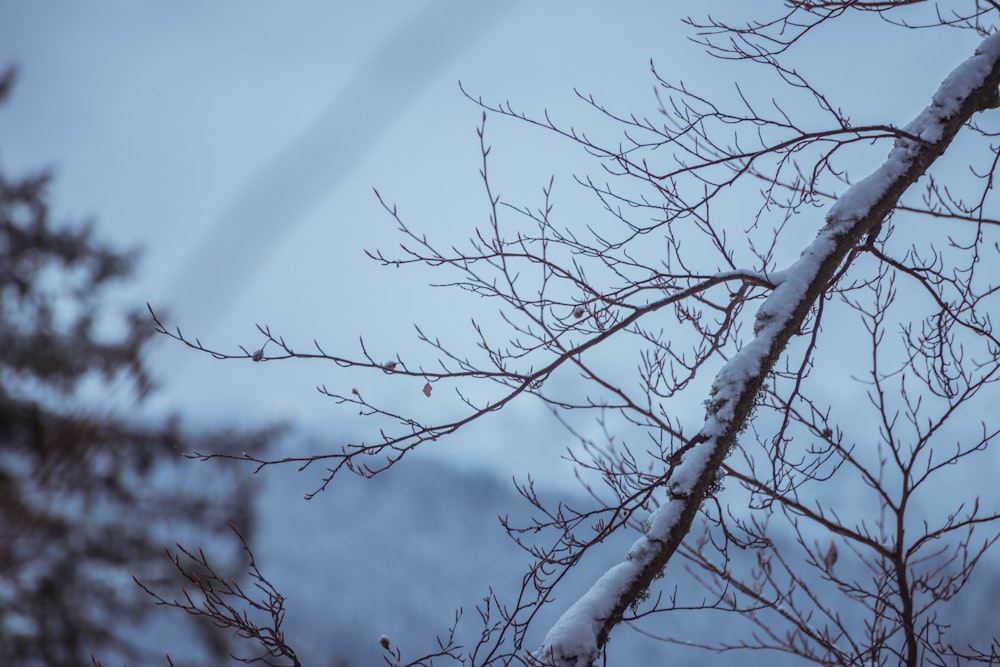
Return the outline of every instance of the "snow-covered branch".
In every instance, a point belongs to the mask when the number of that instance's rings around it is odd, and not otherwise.
[[[1000,78],[1000,35],[994,34],[985,39],[972,57],[965,61],[945,79],[927,107],[904,130],[919,140],[900,138],[879,169],[849,189],[829,210],[819,235],[786,270],[769,276],[777,285],[757,312],[754,337],[720,370],[714,381],[705,423],[665,482],[668,499],[650,517],[646,533],[631,547],[624,560],[613,566],[552,626],[535,658],[543,664],[559,667],[586,667],[594,662],[626,610],[638,602],[663,570],[688,533],[703,501],[714,491],[720,469],[748,420],[765,380],[793,336],[800,332],[816,302],[829,290],[837,272],[864,238],[878,229],[904,193],[946,149],[959,131],[977,112],[998,106]]]

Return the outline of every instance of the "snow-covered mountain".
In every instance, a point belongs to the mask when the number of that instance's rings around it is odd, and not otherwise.
[[[481,629],[474,609],[491,587],[510,599],[518,590],[529,559],[509,538],[500,524],[498,516],[527,517],[529,506],[508,481],[499,480],[486,473],[457,470],[436,462],[410,460],[370,480],[345,476],[312,500],[303,500],[303,491],[314,489],[315,473],[296,473],[292,467],[261,472],[260,521],[254,546],[260,568],[287,598],[286,637],[307,665],[318,667],[382,664],[378,636],[385,634],[402,649],[404,658],[420,656],[434,649],[436,635],[447,631],[459,608],[465,609],[459,632],[467,647]],[[586,561],[577,576],[565,587],[562,600],[548,606],[536,628],[542,634],[572,598],[628,545],[621,541],[605,545],[608,562]],[[627,632],[612,642],[611,652],[626,664],[652,664],[668,647],[654,643],[629,641]],[[692,652],[691,664],[697,664],[704,653]]]
[[[468,648],[481,629],[474,609],[491,587],[510,598],[517,592],[528,560],[501,528],[498,515],[526,519],[531,508],[514,490],[513,484],[485,473],[457,469],[415,457],[370,480],[345,475],[312,500],[303,500],[303,492],[315,489],[317,476],[313,469],[298,474],[293,466],[268,468],[257,477],[259,523],[254,542],[259,567],[287,598],[286,637],[306,666],[327,667],[383,664],[378,639],[383,633],[402,649],[404,661],[434,650],[436,634],[447,632],[458,608],[465,609],[458,636]],[[742,666],[802,664],[799,659],[770,652],[751,651],[720,656],[698,649],[652,641],[622,627],[610,642],[608,664],[661,664],[668,656],[674,665],[729,664],[738,660]],[[952,610],[961,638],[977,642],[998,632],[988,612],[999,587],[992,564],[977,573],[980,586],[966,592],[960,607]],[[559,588],[558,598],[538,618],[536,644],[561,611],[625,550],[635,535],[625,535],[590,555],[572,578]],[[676,612],[660,617],[664,632],[694,640],[703,637],[732,641],[744,636],[738,616],[708,612]],[[668,567],[669,594],[675,583],[692,583],[680,559]],[[732,550],[733,562],[757,558],[754,550]]]

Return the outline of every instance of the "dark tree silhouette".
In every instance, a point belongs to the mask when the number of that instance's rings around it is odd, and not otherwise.
[[[97,241],[90,226],[54,226],[49,220],[47,172],[15,178],[0,173],[0,665],[63,667],[90,664],[92,651],[114,660],[162,655],[161,635],[153,636],[146,623],[152,604],[131,576],[160,583],[170,571],[162,549],[179,535],[214,543],[226,537],[230,520],[252,531],[253,516],[243,479],[217,469],[208,477],[181,456],[185,449],[203,447],[257,451],[272,434],[268,431],[187,435],[176,420],[156,424],[138,417],[137,402],[153,388],[142,357],[154,331],[140,311],[118,316],[101,304],[107,288],[129,277],[136,257]],[[217,632],[189,631],[183,658],[213,665],[228,654],[229,638]],[[234,574],[243,563],[239,553],[219,557],[221,567]],[[0,102],[8,94],[15,75],[10,69],[0,79]]]

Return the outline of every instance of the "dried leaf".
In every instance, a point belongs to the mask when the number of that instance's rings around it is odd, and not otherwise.
[[[432,387],[430,383],[428,381],[424,386],[422,390],[424,394],[426,397],[430,397],[432,391]]]
[[[826,553],[823,557],[823,562],[827,570],[830,570],[836,562],[838,558],[838,550],[833,540],[832,539]]]

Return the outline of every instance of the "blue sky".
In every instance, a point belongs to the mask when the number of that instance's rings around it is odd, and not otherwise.
[[[358,3],[234,1],[203,3],[93,1],[6,3],[0,9],[0,61],[17,63],[21,75],[12,100],[0,113],[0,163],[8,172],[53,165],[56,218],[94,218],[105,237],[146,251],[138,279],[121,294],[122,302],[140,306],[149,300],[188,334],[223,350],[258,346],[254,323],[266,323],[301,349],[317,338],[328,350],[356,352],[359,336],[386,358],[412,350],[414,321],[434,333],[462,332],[477,304],[425,286],[436,273],[380,268],[363,256],[363,249],[392,248],[399,239],[371,191],[377,186],[414,228],[458,244],[487,219],[475,130],[482,111],[460,95],[457,82],[490,101],[508,101],[534,116],[546,109],[567,125],[585,126],[595,118],[573,97],[574,86],[619,110],[655,113],[649,60],[664,74],[710,93],[758,84],[753,70],[712,60],[687,39],[692,31],[679,22],[685,14],[733,13],[734,3],[554,2],[467,3],[448,0]],[[150,358],[165,388],[152,407],[179,411],[190,419],[281,419],[323,430],[336,418],[313,386],[346,382],[328,365],[220,363],[163,341]],[[854,30],[851,48],[829,49],[843,40],[818,40],[797,61],[861,122],[905,122],[921,108],[943,74],[968,54],[975,37],[958,32],[933,33],[942,55],[932,58],[919,37],[883,29],[869,20]],[[495,186],[508,199],[537,206],[542,186],[556,174],[555,202],[566,223],[592,215],[593,205],[570,177],[593,167],[581,151],[534,128],[494,117],[487,124]],[[513,409],[506,431],[547,419],[541,407],[524,404]],[[407,390],[397,400],[410,408],[424,397]],[[381,387],[389,400],[399,388]]]
[[[17,63],[21,77],[10,102],[0,113],[0,160],[8,171],[54,166],[53,204],[57,219],[95,219],[103,236],[145,251],[138,278],[120,297],[131,306],[150,301],[184,331],[222,349],[257,345],[254,323],[268,323],[291,341],[320,340],[327,349],[356,351],[359,334],[385,351],[407,353],[414,321],[433,327],[466,326],[470,314],[424,286],[434,275],[389,271],[364,258],[363,249],[393,247],[399,240],[371,191],[374,186],[399,205],[413,226],[460,241],[487,218],[475,131],[482,111],[459,93],[458,81],[490,100],[510,100],[535,115],[546,108],[570,120],[579,109],[572,87],[609,96],[626,109],[629,97],[652,104],[648,62],[687,47],[676,19],[680,6],[666,11],[633,2],[611,8],[603,3],[468,3],[437,0],[421,3],[231,2],[171,5],[154,2],[51,2],[6,4],[0,11],[0,62]],[[180,411],[190,419],[281,419],[321,427],[330,419],[314,385],[336,381],[325,366],[222,364],[163,342],[151,357],[164,387],[154,407]],[[557,193],[573,194],[569,177],[582,153],[540,132],[499,118],[488,125],[494,169],[503,194],[534,199],[552,174],[558,172]]]
[[[608,22],[616,13],[559,16],[524,10],[515,3],[488,10],[461,9],[466,3],[376,3],[342,10],[330,3],[304,3],[278,8],[271,3],[224,3],[168,9],[157,3],[27,3],[5,9],[3,59],[20,65],[22,75],[14,100],[4,112],[3,160],[11,168],[52,164],[57,167],[56,205],[68,216],[95,216],[108,234],[147,249],[144,271],[152,298],[171,301],[185,321],[201,315],[198,308],[183,303],[201,295],[184,278],[210,234],[222,228],[225,242],[212,257],[226,266],[278,254],[280,242],[315,220],[325,224],[307,235],[331,235],[354,256],[386,227],[370,191],[375,185],[400,195],[419,191],[427,207],[475,198],[479,193],[453,189],[457,177],[466,185],[477,169],[474,135],[479,110],[461,98],[456,83],[460,79],[487,96],[526,100],[536,112],[546,102],[566,100],[576,82],[620,79],[618,63],[602,62],[608,50],[596,46],[600,29],[626,29]],[[233,302],[262,269],[237,268],[246,278],[212,299]],[[650,50],[642,46],[625,57],[641,82]],[[334,198],[337,216],[316,212]],[[557,42],[545,26],[556,23],[561,33]]]

